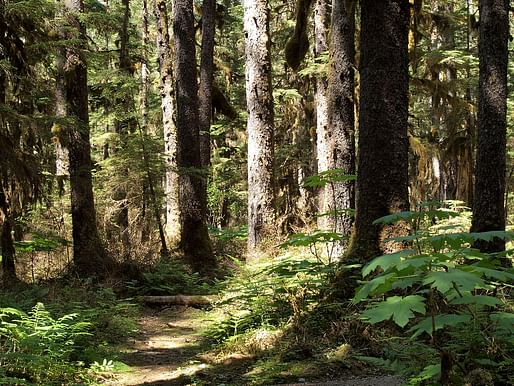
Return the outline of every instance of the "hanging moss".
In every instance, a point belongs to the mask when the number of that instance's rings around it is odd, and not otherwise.
[[[307,33],[307,22],[312,0],[297,0],[296,13],[296,23],[294,33],[288,41],[285,48],[285,56],[287,64],[295,71],[298,69],[308,50],[309,46],[309,41]]]

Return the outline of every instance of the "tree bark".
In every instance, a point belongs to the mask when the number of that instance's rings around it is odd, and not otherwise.
[[[157,25],[157,40],[160,76],[160,91],[165,150],[165,168],[166,172],[165,185],[166,218],[165,233],[171,247],[177,247],[180,241],[181,226],[180,219],[179,196],[179,182],[177,158],[177,129],[175,119],[175,108],[173,66],[173,59],[172,48],[170,44],[169,27],[168,29],[169,21],[166,2],[165,0],[157,0],[155,3],[155,13]]]
[[[9,204],[4,192],[0,192],[0,208],[3,219],[1,229],[0,242],[2,261],[1,268],[2,266],[1,279],[3,286],[8,286],[17,281],[15,265],[15,250],[12,235],[12,217],[9,210]]]
[[[263,240],[272,234],[275,217],[274,202],[274,120],[271,75],[271,65],[269,27],[269,12],[267,0],[244,0],[244,22],[246,66],[246,93],[248,117],[247,125],[248,157],[248,257],[253,258]]]
[[[75,271],[82,276],[104,276],[107,270],[111,268],[112,262],[105,252],[98,233],[93,193],[91,167],[92,167],[89,136],[88,94],[87,83],[87,66],[82,52],[86,44],[86,34],[84,25],[79,21],[78,16],[83,10],[83,0],[65,0],[66,14],[70,27],[74,29],[74,37],[78,42],[73,46],[67,47],[64,68],[67,108],[68,117],[75,122],[68,128],[69,138],[68,144],[71,194],[72,229]]]
[[[505,229],[505,212],[504,203],[506,168],[506,127],[507,74],[508,58],[509,21],[509,0],[480,0],[479,5],[480,16],[479,33],[479,79],[478,122],[475,187],[472,228],[473,232],[481,232]],[[505,250],[505,244],[504,240],[496,238],[490,242],[480,242],[476,244],[483,252],[496,252]]]
[[[215,20],[216,4],[215,0],[204,0],[202,8],[202,33],[201,54],[199,95],[199,119],[200,143],[201,163],[203,167],[208,167],[210,164],[211,148],[210,143],[210,128],[212,120],[212,101],[214,62],[215,28]]]
[[[330,134],[328,140],[328,169],[341,169],[345,174],[355,175],[355,126],[354,95],[355,81],[354,77],[355,45],[355,2],[333,0],[332,7],[332,31],[330,41],[330,56],[328,98],[328,111]],[[346,182],[334,182],[331,187],[332,192],[328,192],[329,210],[335,211],[331,224],[334,231],[348,237],[350,237],[353,223],[353,213],[344,210],[355,209],[355,185],[353,181]],[[341,255],[348,243],[344,241],[336,243],[334,252],[335,256]]]
[[[316,90],[315,94],[316,110],[316,141],[317,171],[319,173],[329,170],[330,154],[329,146],[331,131],[329,125],[328,102],[328,82],[326,76],[319,74],[316,79]],[[329,19],[328,0],[316,0],[314,9],[315,53],[315,57],[318,58],[328,50],[328,27]],[[332,210],[330,185],[319,189],[318,202],[319,214],[326,214]],[[318,227],[322,229],[328,228],[332,225],[328,216],[318,216]]]
[[[391,227],[374,225],[373,221],[388,214],[409,209],[408,196],[408,144],[407,129],[408,107],[408,31],[409,15],[408,2],[403,0],[386,0],[380,1],[366,0],[361,2],[361,52],[360,75],[360,99],[358,171],[355,227],[349,256],[358,261],[366,261],[382,253],[384,238],[393,236],[404,231],[402,226]]]
[[[56,157],[56,177],[59,195],[62,196],[64,193],[64,183],[69,175],[69,153],[65,143],[66,139],[66,134],[61,123],[59,122],[54,124],[53,129]],[[60,48],[56,63],[56,68],[55,107],[55,114],[57,118],[64,119],[66,116],[66,93],[64,75],[64,50]]]
[[[121,254],[124,260],[130,256],[129,212],[129,206],[127,194],[128,174],[128,168],[125,166],[119,171],[124,181],[116,186],[113,193],[113,199],[116,204],[112,219],[117,229],[118,239],[121,244]],[[129,37],[130,7],[130,0],[122,0],[123,14],[121,28],[119,32],[119,60],[118,69],[122,77],[132,77],[134,72],[129,53]],[[116,104],[121,107],[121,111],[122,117],[118,116],[115,122],[115,131],[119,135],[121,146],[126,148],[129,133],[134,131],[135,122],[133,118],[129,116],[134,107],[134,101],[131,94],[125,93],[118,98]]]
[[[196,68],[195,31],[193,9],[193,0],[174,0],[174,8],[173,27],[175,40],[176,60],[176,81],[178,156],[180,191],[181,229],[180,246],[184,253],[186,259],[195,270],[210,274],[216,265],[206,223],[206,216],[205,177],[202,173],[201,168],[199,128],[198,91]]]

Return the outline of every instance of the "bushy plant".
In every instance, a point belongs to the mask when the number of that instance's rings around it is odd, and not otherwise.
[[[479,233],[459,232],[450,232],[448,227],[444,228],[427,227],[422,224],[443,222],[459,216],[458,212],[438,209],[427,209],[416,212],[403,212],[380,218],[376,223],[408,222],[413,231],[411,235],[390,239],[397,243],[404,243],[408,248],[378,257],[362,269],[363,276],[368,279],[358,289],[353,300],[356,303],[365,301],[367,305],[362,318],[373,325],[391,320],[402,329],[408,326],[409,344],[400,345],[401,349],[391,351],[384,364],[402,363],[404,371],[411,375],[410,382],[414,384],[439,380],[443,383],[462,382],[472,374],[488,374],[492,381],[501,383],[512,377],[514,346],[514,314],[510,293],[514,279],[514,270],[501,267],[500,259],[506,254],[489,254],[481,252],[471,247],[478,240],[490,241],[496,238],[512,240],[514,233],[500,231]],[[414,343],[418,350],[422,346],[423,358],[412,355]],[[477,382],[467,379],[472,385]]]
[[[11,384],[49,384],[73,380],[80,368],[79,362],[73,361],[77,348],[77,341],[88,334],[90,324],[79,319],[79,314],[68,314],[58,318],[54,318],[42,303],[37,303],[28,314],[15,308],[0,308],[0,379],[10,379]]]
[[[206,334],[217,341],[223,341],[234,336],[265,326],[276,327],[290,323],[295,323],[299,317],[313,308],[319,299],[320,293],[325,287],[329,276],[334,274],[335,265],[327,265],[309,256],[290,254],[273,260],[249,265],[241,268],[240,273],[234,277],[229,279],[226,285],[225,296],[220,304],[224,310],[224,318],[213,323]]]
[[[190,270],[185,263],[177,259],[164,259],[155,264],[150,271],[144,272],[142,280],[133,281],[127,284],[131,290],[138,295],[166,295],[189,294],[205,294],[209,292],[209,287],[203,282],[199,274]]]

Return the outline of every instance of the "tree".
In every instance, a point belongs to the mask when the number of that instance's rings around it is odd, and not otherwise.
[[[354,72],[355,46],[355,2],[333,0],[332,7],[332,30],[330,38],[330,51],[328,85],[328,112],[330,133],[327,152],[329,169],[339,169],[344,173],[350,175],[355,174],[355,134],[354,91],[355,87]],[[329,203],[330,210],[335,212],[333,218],[332,225],[335,231],[346,236],[350,236],[353,223],[353,215],[350,210],[355,208],[355,202],[354,181],[333,182],[333,193],[326,192],[326,199]],[[343,241],[336,245],[335,254],[340,255],[347,244]]]
[[[199,116],[200,146],[201,160],[202,166],[206,167],[210,165],[210,158],[211,154],[210,143],[210,127],[212,119],[212,97],[213,85],[214,63],[215,27],[216,0],[204,0],[202,8],[202,31],[201,54],[199,94]]]
[[[181,231],[180,246],[191,266],[196,270],[210,273],[216,264],[206,224],[206,218],[205,177],[201,169],[199,128],[198,93],[195,48],[195,30],[192,0],[174,0],[174,7],[173,28],[175,41],[176,59],[175,71],[176,75],[177,125],[179,178],[180,184]]]
[[[329,125],[328,105],[329,101],[327,93],[328,86],[327,77],[323,75],[319,75],[316,79],[316,91],[315,95],[316,107],[316,153],[318,173],[323,172],[329,169],[330,153],[329,147],[331,127]],[[328,50],[328,35],[329,13],[328,0],[316,0],[314,9],[315,53],[317,59]],[[334,209],[330,197],[332,195],[328,186],[320,189],[319,196],[319,211],[324,214]],[[328,216],[319,216],[317,225],[321,228],[325,228],[329,225]]]
[[[118,231],[118,235],[122,248],[121,253],[124,259],[127,259],[130,253],[129,212],[128,196],[127,191],[128,170],[126,166],[119,171],[124,181],[116,186],[113,193],[113,198],[116,203],[116,207],[113,214],[113,221]],[[130,0],[122,0],[123,13],[121,27],[119,31],[119,61],[118,68],[122,79],[125,78],[125,83],[132,78],[134,71],[130,56],[129,47]],[[134,131],[135,122],[133,117],[130,116],[130,112],[134,110],[134,103],[132,95],[126,92],[120,95],[115,102],[116,107],[119,111],[118,116],[115,122],[115,132],[120,136],[121,147],[126,147],[129,133]]]
[[[506,137],[507,127],[506,118],[508,49],[509,29],[509,0],[480,0],[479,5],[480,9],[479,40],[479,80],[477,145],[476,160],[472,230],[476,232],[499,230],[505,230],[505,210],[504,206],[506,163]],[[496,238],[492,241],[479,243],[479,248],[485,252],[497,252],[505,249],[505,243],[503,239]]]
[[[361,35],[360,80],[359,147],[355,226],[348,257],[361,261],[365,261],[382,253],[382,241],[402,231],[389,227],[382,227],[372,224],[374,220],[390,213],[409,209],[408,198],[408,143],[407,130],[408,108],[408,39],[409,5],[407,1],[399,0],[376,1],[369,0],[361,2]]]
[[[269,30],[269,12],[267,0],[244,0],[244,21],[246,68],[246,93],[248,117],[247,124],[248,160],[248,241],[249,258],[251,257],[263,240],[272,234],[272,228],[275,220],[274,201],[274,124],[273,103],[271,79],[271,64]]]
[[[94,275],[103,276],[112,264],[111,259],[106,255],[98,233],[92,185],[90,141],[89,136],[89,122],[87,76],[87,67],[83,52],[86,44],[86,33],[84,25],[80,21],[79,16],[83,11],[83,0],[65,0],[66,17],[69,24],[69,38],[76,42],[67,46],[65,54],[64,74],[68,117],[73,121],[67,129],[69,134],[68,143],[71,198],[73,246],[75,270],[80,274],[86,276]]]
[[[181,230],[179,200],[179,182],[177,158],[177,128],[175,124],[175,108],[172,47],[170,45],[169,26],[169,21],[166,0],[156,0],[155,5],[155,12],[157,27],[157,43],[159,63],[160,83],[160,90],[163,130],[164,135],[165,173],[165,187],[166,221],[165,232],[168,240],[172,247],[179,245]]]

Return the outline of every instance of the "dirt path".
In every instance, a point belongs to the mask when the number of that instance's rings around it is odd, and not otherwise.
[[[187,307],[173,307],[162,310],[145,309],[139,320],[139,332],[136,339],[131,341],[121,350],[120,357],[121,361],[130,366],[131,371],[116,373],[114,379],[104,382],[103,385],[120,386],[133,386],[216,385],[246,385],[251,383],[245,376],[255,362],[254,358],[242,355],[230,355],[219,363],[215,363],[200,354],[208,348],[205,341],[199,334],[203,325],[206,321],[205,311]],[[293,386],[319,386],[323,385],[340,386],[398,386],[402,384],[400,379],[392,376],[358,377],[353,378],[349,376],[343,380],[317,383],[306,383],[302,380]]]
[[[185,378],[189,379],[192,374],[208,366],[196,360],[196,355],[203,350],[201,337],[197,334],[203,319],[203,311],[185,307],[173,307],[162,311],[146,309],[139,321],[140,331],[136,339],[129,343],[120,356],[122,361],[131,367],[132,371],[117,373],[115,380],[109,381],[105,385],[147,385],[158,386],[185,385],[189,383]]]

